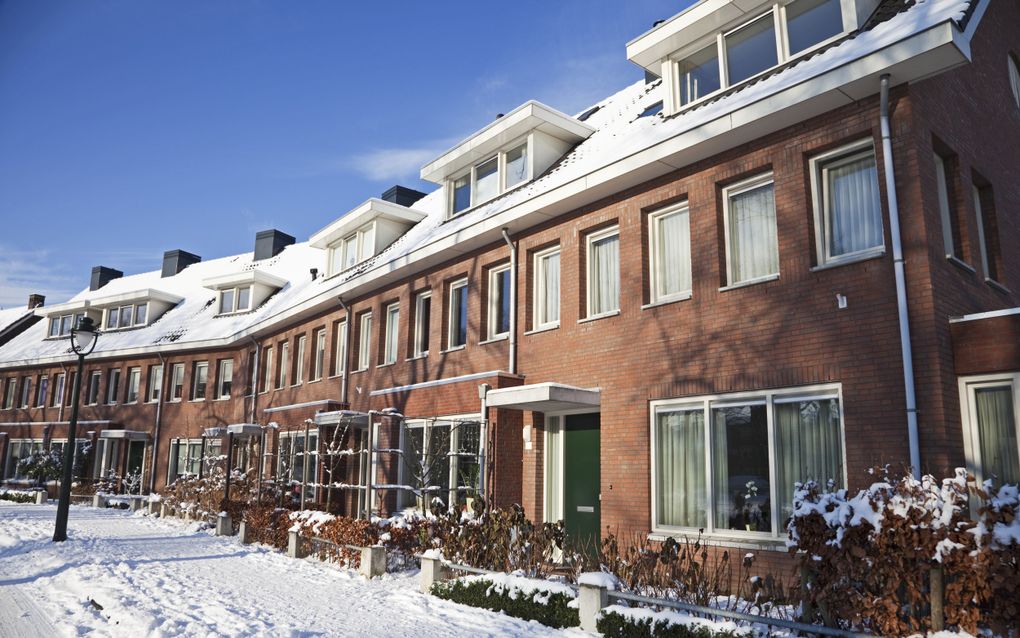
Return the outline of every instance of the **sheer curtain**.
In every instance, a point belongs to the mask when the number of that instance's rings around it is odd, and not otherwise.
[[[540,322],[545,324],[559,321],[560,275],[560,252],[548,255],[542,259],[542,276],[543,288],[542,292],[543,312]]]
[[[727,437],[728,431],[726,409],[712,409],[712,458],[713,480],[714,506],[713,510],[715,527],[719,529],[729,529],[732,504],[729,482],[728,444]]]
[[[875,155],[870,155],[826,169],[829,192],[828,208],[829,216],[829,257],[836,257],[883,245],[882,220]]]
[[[691,269],[689,215],[687,209],[658,218],[658,270],[657,274],[658,286],[657,295],[663,297],[691,291]]]
[[[774,201],[774,185],[769,183],[729,197],[729,227],[731,254],[731,284],[779,273],[776,220]]]
[[[562,431],[560,427],[560,417],[551,417],[547,418],[546,445],[544,452],[545,462],[545,522],[556,522],[563,516],[558,487],[562,470],[561,464],[562,444]]]
[[[842,445],[840,433],[839,406],[837,399],[819,399],[807,401],[775,404],[775,430],[777,475],[780,512],[784,523],[791,514],[795,482],[814,480],[823,485],[830,479],[834,480],[837,486],[841,486],[843,477],[842,458]]]
[[[705,462],[704,412],[700,409],[664,413],[657,415],[656,433],[657,505],[657,525],[702,528],[707,526],[707,492]]]
[[[988,388],[979,388],[974,391],[980,442],[980,449],[983,478],[988,479],[994,476],[998,483],[1017,483],[1020,479],[1020,464],[1015,417],[1013,407],[1013,394],[1011,385]]]
[[[619,306],[619,234],[592,241],[590,245],[590,281],[591,289],[589,293],[591,301],[590,306],[590,315],[596,315],[618,310]]]

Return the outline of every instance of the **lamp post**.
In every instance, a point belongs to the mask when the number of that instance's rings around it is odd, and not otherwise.
[[[71,487],[76,446],[76,430],[78,415],[80,391],[84,369],[84,358],[94,350],[99,332],[97,331],[91,318],[84,316],[79,321],[78,325],[71,330],[70,340],[72,349],[78,357],[77,372],[72,391],[71,413],[64,453],[63,474],[60,488],[56,521],[53,542],[66,541]]]

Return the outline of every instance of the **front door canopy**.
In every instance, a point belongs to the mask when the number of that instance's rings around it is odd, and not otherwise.
[[[487,407],[523,410],[548,413],[561,411],[587,409],[597,412],[600,405],[600,388],[587,389],[556,383],[548,382],[491,390],[487,394]]]
[[[148,432],[140,431],[117,429],[119,430],[104,430],[99,433],[99,438],[106,439],[120,439],[146,441],[150,440],[150,435]]]
[[[342,425],[348,425],[357,429],[362,429],[367,428],[369,420],[367,413],[349,410],[337,410],[339,411],[321,412],[316,414],[314,421],[317,426]]]
[[[226,429],[227,433],[232,434],[238,438],[247,438],[260,436],[262,432],[262,427],[256,424],[244,423],[228,425]]]

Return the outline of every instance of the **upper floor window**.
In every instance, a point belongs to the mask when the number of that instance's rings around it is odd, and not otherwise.
[[[85,404],[88,405],[94,405],[98,404],[101,379],[102,373],[99,371],[92,371],[89,376],[88,385],[86,389]]]
[[[106,330],[117,330],[131,328],[135,326],[145,325],[147,313],[147,304],[141,303],[110,308],[105,309],[106,315],[104,325]]]
[[[290,350],[288,341],[284,341],[280,343],[279,349],[280,353],[279,371],[279,375],[277,379],[277,388],[285,388],[287,385],[290,363]]]
[[[80,320],[84,317],[84,313],[80,313],[68,314],[59,316],[51,317],[49,323],[48,337],[56,337],[69,336],[71,329],[77,325]]]
[[[649,268],[651,283],[651,301],[654,303],[690,297],[692,285],[690,244],[689,211],[687,202],[650,214],[648,227],[649,231],[650,259]]]
[[[58,373],[55,379],[54,386],[54,390],[52,394],[52,400],[51,407],[59,407],[63,402],[66,377],[65,373]]]
[[[191,400],[196,401],[204,400],[206,396],[208,377],[208,362],[202,361],[193,363],[192,385]]]
[[[448,349],[463,347],[467,341],[467,307],[468,281],[464,279],[450,284],[448,310]]]
[[[883,225],[876,158],[871,140],[865,140],[816,156],[810,160],[813,198],[817,233],[819,263],[824,264],[879,253],[884,249]]]
[[[267,346],[264,350],[264,355],[265,359],[264,364],[264,369],[262,383],[262,391],[265,392],[269,391],[272,387],[272,382],[274,370],[273,366],[274,360],[274,350],[272,346]]]
[[[133,403],[137,401],[140,391],[140,377],[141,369],[138,367],[131,367],[128,372],[128,379],[125,397],[125,403]]]
[[[21,395],[20,408],[30,408],[31,397],[32,379],[28,376],[23,376],[21,383]]]
[[[372,316],[371,312],[366,312],[360,316],[358,339],[358,369],[359,371],[368,369],[371,361],[371,342]]]
[[[375,246],[375,225],[371,223],[362,227],[329,249],[329,274],[335,274],[353,266],[369,258],[374,254]]]
[[[474,165],[464,173],[451,180],[451,197],[450,204],[453,216],[471,207],[479,205],[530,179],[531,169],[528,154],[528,143],[524,142],[506,151],[499,152]]]
[[[508,335],[510,330],[510,319],[511,273],[509,264],[491,269],[490,268],[488,284],[488,330],[487,339],[493,339],[500,338]]]
[[[933,155],[936,172],[937,194],[943,234],[944,250],[947,258],[964,259],[960,239],[960,225],[957,216],[957,210],[955,194],[957,190],[957,184],[955,178],[955,173],[952,169],[955,165],[955,158],[944,157],[936,151]]]
[[[119,383],[121,370],[118,368],[113,368],[108,371],[108,380],[106,398],[106,403],[111,404],[116,404],[119,396]]]
[[[218,314],[229,314],[251,310],[251,286],[240,286],[233,288],[227,288],[220,291],[219,306]]]
[[[43,375],[39,375],[36,387],[36,407],[46,407],[47,396],[49,387],[49,376],[44,374]]]
[[[176,363],[172,365],[170,395],[169,399],[172,403],[182,401],[184,380],[185,367],[183,363]]]
[[[810,48],[814,45],[840,34],[843,30],[842,9],[840,0],[797,0],[784,6],[785,20],[789,55],[793,55]]]
[[[429,351],[429,343],[431,311],[431,291],[426,291],[418,294],[415,301],[415,313],[413,347],[415,357],[422,357],[428,355]]]
[[[335,323],[333,332],[335,341],[335,348],[333,369],[335,375],[340,375],[346,372],[348,328],[347,321],[343,320]]]
[[[326,331],[324,327],[316,331],[315,336],[315,352],[314,356],[311,381],[322,379],[325,361],[326,339]]]
[[[233,368],[233,359],[223,359],[218,361],[217,388],[217,399],[226,399],[230,398],[232,388]]]
[[[727,247],[727,284],[734,285],[775,277],[779,272],[778,245],[774,197],[773,174],[769,173],[723,188],[724,224]]]
[[[620,291],[619,230],[616,226],[590,234],[587,238],[587,317],[591,318],[616,312],[620,306]]]
[[[978,244],[981,256],[981,261],[986,280],[995,283],[1000,282],[1000,277],[1002,273],[1002,258],[998,232],[998,226],[993,189],[990,185],[974,183],[972,187],[973,204],[976,216]]]
[[[16,384],[17,380],[14,376],[6,380],[3,408],[6,409],[13,409],[15,404],[16,390]]]
[[[163,378],[163,365],[155,365],[150,367],[149,383],[148,388],[148,401],[154,403],[159,401],[161,397]]]
[[[728,85],[736,84],[778,64],[777,37],[774,13],[770,12],[729,33],[724,36]]]
[[[383,364],[391,364],[396,362],[398,354],[399,328],[399,305],[395,303],[389,305],[386,309],[384,343]]]
[[[535,330],[559,326],[560,312],[560,247],[556,246],[536,253],[534,257],[534,306],[535,310],[534,323]]]
[[[1012,54],[1008,54],[1008,69],[1010,84],[1014,100],[1018,108],[1020,108],[1020,63],[1017,58],[1017,57]]]

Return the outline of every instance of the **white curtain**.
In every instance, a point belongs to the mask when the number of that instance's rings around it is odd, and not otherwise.
[[[558,252],[545,257],[541,260],[543,288],[542,292],[543,314],[539,321],[544,324],[559,321],[560,275],[560,256]]]
[[[775,429],[777,476],[780,512],[784,523],[792,513],[792,503],[795,483],[813,480],[824,486],[831,478],[841,488],[843,473],[838,399],[819,399],[801,402],[777,403],[775,407]]]
[[[560,417],[551,417],[547,420],[546,445],[544,452],[545,462],[545,522],[557,522],[563,515],[560,499],[559,488],[562,473],[561,460],[563,435],[560,425]]]
[[[689,214],[686,210],[667,215],[658,219],[658,253],[660,257],[657,265],[658,295],[663,296],[673,295],[691,290],[691,270]]]
[[[828,206],[829,220],[829,256],[835,257],[856,252],[883,245],[882,223],[877,170],[874,155],[865,157],[826,169],[829,194]]]
[[[656,427],[657,513],[657,525],[702,528],[707,527],[707,514],[708,508],[705,463],[705,439],[703,411],[699,409],[658,414]]]
[[[988,479],[994,476],[998,484],[1008,483],[1015,484],[1020,481],[1020,464],[1015,417],[1013,407],[1013,395],[1011,385],[991,388],[979,388],[974,391],[978,424],[983,478]]]
[[[770,183],[759,187],[733,195],[729,199],[729,227],[731,250],[731,284],[779,273],[777,233],[774,200],[774,185]]]
[[[713,409],[712,414],[712,464],[713,468],[714,518],[715,527],[719,529],[730,529],[730,517],[733,506],[730,490],[727,416],[727,409]]]
[[[592,288],[589,292],[591,303],[590,313],[596,315],[618,310],[619,306],[619,235],[614,235],[591,242],[590,269],[590,284]]]

